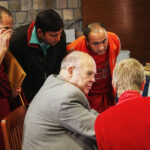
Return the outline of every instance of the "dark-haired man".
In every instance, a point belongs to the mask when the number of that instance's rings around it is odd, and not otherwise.
[[[40,88],[47,77],[51,74],[58,74],[60,68],[60,64],[63,58],[66,54],[66,37],[63,28],[64,27],[63,22],[59,15],[53,10],[52,9],[48,9],[48,10],[41,11],[38,15],[35,22],[34,20],[30,25],[26,25],[18,28],[12,38],[10,42],[10,49],[25,71],[27,75],[23,83],[23,90],[28,101],[29,102],[31,101],[34,96]]]
[[[117,35],[111,32],[107,32],[103,25],[98,22],[94,22],[87,25],[84,30],[84,35],[77,39],[67,46],[67,51],[77,50],[85,52],[91,55],[94,59],[96,63],[97,67],[97,75],[96,73],[95,78],[96,82],[93,85],[88,95],[88,99],[91,107],[99,112],[103,111],[114,104],[115,104],[115,100],[112,85],[111,86],[112,75],[113,69],[115,65],[117,57],[120,51],[120,41]]]

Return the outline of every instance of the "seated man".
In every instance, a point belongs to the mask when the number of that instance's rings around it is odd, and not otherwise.
[[[113,85],[116,90],[119,97],[119,101],[117,105],[113,106],[107,110],[97,117],[95,124],[95,129],[97,142],[99,150],[146,150],[150,149],[150,121],[149,117],[150,111],[150,97],[141,97],[141,90],[143,90],[145,81],[144,70],[143,66],[135,59],[130,58],[122,61],[117,64],[114,69],[113,76]]]
[[[59,75],[50,75],[32,101],[30,105],[26,115],[24,124],[23,143],[23,150],[86,150],[92,150],[97,149],[95,145],[96,142],[94,128],[94,123],[98,113],[90,108],[88,101],[85,95],[87,94],[91,88],[94,81],[95,81],[94,76],[96,72],[96,66],[95,62],[92,57],[85,53],[76,51],[71,53],[64,58],[61,64],[61,69]]]

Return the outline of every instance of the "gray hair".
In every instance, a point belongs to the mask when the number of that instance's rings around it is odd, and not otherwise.
[[[132,58],[128,58],[123,60],[117,64],[116,65],[113,72],[113,82],[115,87],[117,91],[118,96],[119,96],[124,92],[128,90],[133,90],[140,91],[142,86],[143,81],[145,80],[144,69],[143,65],[137,60]]]

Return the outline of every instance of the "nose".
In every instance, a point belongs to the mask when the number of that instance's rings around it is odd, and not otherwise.
[[[98,49],[101,49],[99,50],[104,49],[104,47],[103,43],[101,43],[98,45]]]
[[[95,82],[95,75],[93,75],[92,74],[91,79],[90,81]]]
[[[57,34],[56,40],[57,42],[60,41],[61,35],[60,33],[58,36]]]

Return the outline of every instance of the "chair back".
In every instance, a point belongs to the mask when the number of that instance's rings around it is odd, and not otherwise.
[[[23,106],[21,106],[17,108],[13,111],[6,117],[3,119],[2,119],[1,123],[4,139],[5,146],[6,150],[21,150],[22,146],[22,141],[23,129],[23,125],[25,116],[27,109],[25,105]]]

